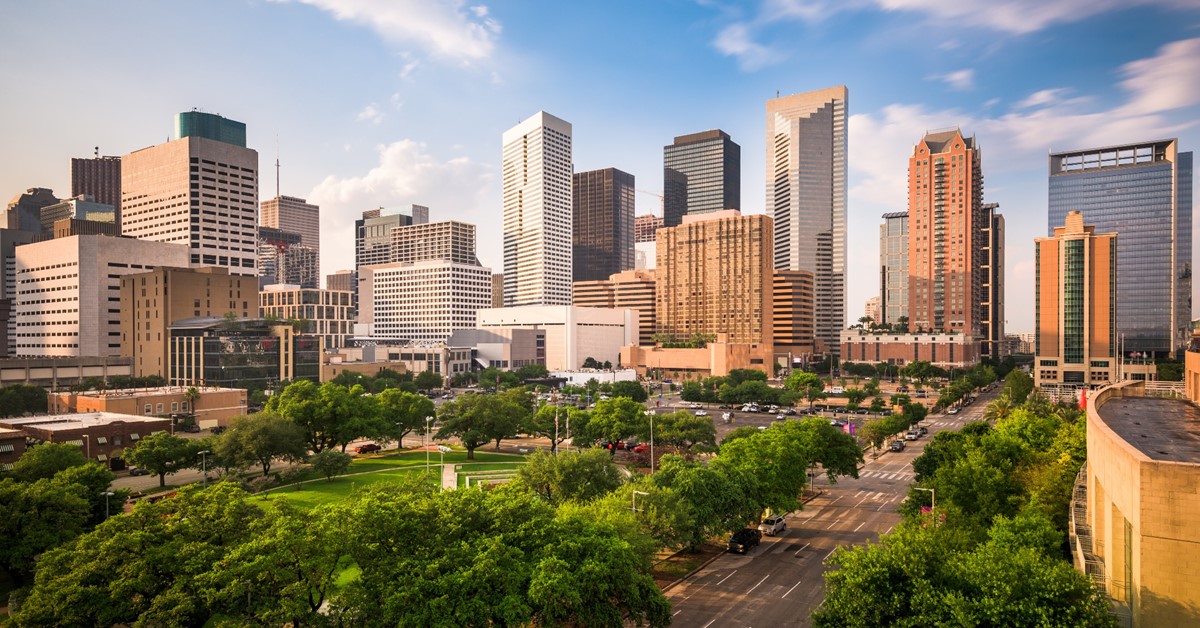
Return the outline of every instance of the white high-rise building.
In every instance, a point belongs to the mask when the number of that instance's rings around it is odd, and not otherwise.
[[[806,271],[814,273],[814,335],[836,353],[839,347],[839,334],[846,322],[847,140],[848,90],[845,85],[767,100],[766,151],[766,195],[768,212],[774,219],[775,270]]]
[[[401,340],[416,343],[432,343],[445,342],[454,330],[476,327],[476,310],[491,307],[491,269],[475,264],[465,264],[447,259],[429,259],[418,261],[365,266],[359,269],[358,294],[358,322],[367,325],[366,335],[375,338]]]
[[[544,112],[540,111],[503,133],[502,169],[504,249],[504,303],[506,307],[525,305],[568,305],[572,303],[573,236],[572,175],[572,124]]]
[[[122,202],[121,223],[122,234],[140,239],[184,244],[190,246],[190,265],[228,267],[230,274],[257,275],[258,153],[245,147],[245,125],[210,114],[191,112],[177,117],[180,138],[130,153],[121,159]],[[194,124],[198,121],[207,122],[212,127],[180,126],[181,122]]]
[[[189,247],[181,244],[98,235],[79,235],[22,245],[15,247],[15,299],[14,306],[15,334],[9,339],[11,351],[18,356],[120,356],[121,343],[120,310],[120,275],[142,273],[161,266],[188,267]]]

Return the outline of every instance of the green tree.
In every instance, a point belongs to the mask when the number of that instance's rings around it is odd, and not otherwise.
[[[518,368],[515,372],[516,377],[523,382],[527,380],[538,379],[543,379],[549,376],[549,371],[543,364],[531,364]]]
[[[593,369],[598,370],[602,367],[601,363],[597,362],[593,357],[589,356],[585,358],[582,364],[582,368],[587,369]]]
[[[623,482],[623,477],[609,455],[604,450],[593,449],[577,452],[566,452],[556,455],[541,450],[527,457],[526,463],[517,470],[517,480],[534,492],[555,504],[571,501],[586,502],[602,496],[618,488]]]
[[[142,438],[134,448],[124,450],[124,458],[129,462],[159,476],[160,487],[165,486],[165,476],[198,465],[199,459],[195,441],[165,432],[158,432]]]
[[[333,476],[343,473],[348,469],[352,461],[352,457],[348,454],[336,450],[326,449],[311,456],[308,461],[314,470],[326,477],[327,481],[332,479]]]
[[[727,378],[728,383],[733,386],[737,386],[743,382],[754,381],[766,382],[768,378],[766,373],[759,369],[732,369]]]
[[[33,482],[39,479],[48,479],[54,477],[59,472],[72,467],[85,465],[89,462],[78,445],[63,443],[44,443],[30,448],[15,461],[9,475],[23,482]]]
[[[1024,403],[1029,395],[1034,390],[1034,382],[1030,375],[1019,369],[1014,369],[1008,373],[1005,379],[1004,393],[1012,401],[1013,405],[1019,405]]]
[[[525,433],[534,436],[543,437],[551,440],[551,452],[557,452],[559,445],[570,436],[570,425],[574,423],[574,431],[578,432],[584,429],[587,423],[586,412],[570,406],[544,405],[537,412],[531,415],[529,421],[520,429]]]
[[[857,405],[866,399],[868,395],[865,390],[858,388],[847,388],[844,393],[849,403]]]
[[[425,396],[391,388],[379,394],[377,398],[379,420],[383,430],[377,436],[382,440],[400,442],[410,433],[425,430],[425,418],[435,416],[435,404]]]
[[[494,440],[498,449],[502,439],[515,437],[525,422],[525,410],[517,403],[503,396],[465,393],[454,401],[443,404],[440,410],[442,425],[435,438],[443,439],[453,436],[458,438],[467,450],[467,458],[473,461],[475,448]]]
[[[47,412],[48,406],[48,394],[45,389],[37,386],[22,384],[16,384],[0,388],[0,417],[19,416],[26,414],[43,414]]]
[[[622,397],[599,401],[591,412],[588,427],[588,435],[593,442],[602,440],[617,441],[648,431],[648,421],[645,415],[646,408],[632,399]]]
[[[427,390],[440,389],[443,385],[443,379],[441,375],[432,371],[427,370],[419,373],[414,377],[414,383],[418,389]]]
[[[720,443],[722,446],[726,443],[742,438],[747,438],[756,435],[760,430],[753,426],[742,426],[734,429],[727,433]]]
[[[795,392],[809,403],[809,410],[811,410],[815,401],[825,398],[824,387],[824,382],[815,374],[802,371],[794,371],[785,381],[784,386],[789,390]]]
[[[69,541],[84,531],[92,512],[90,503],[80,490],[70,485],[43,478],[32,482],[20,482],[11,478],[0,479],[0,532],[5,540],[0,545],[0,564],[21,584],[29,583],[33,574],[35,558],[44,552]]]
[[[1163,381],[1183,381],[1184,366],[1181,361],[1164,359],[1156,361],[1156,375],[1158,380]]]
[[[626,397],[643,404],[649,397],[647,391],[639,382],[633,381],[617,381],[612,384],[612,395],[619,397]]]
[[[682,410],[667,414],[654,416],[654,443],[672,448],[678,453],[687,454],[698,446],[712,450],[716,445],[716,430],[710,417],[697,417],[692,413]],[[647,441],[650,440],[649,429],[637,435]],[[649,428],[649,422],[645,427]]]
[[[305,460],[308,452],[301,428],[285,418],[271,412],[265,412],[249,416],[235,417],[229,424],[227,431],[216,441],[215,450],[218,457],[238,467],[259,466],[266,477],[276,459],[297,462]]]

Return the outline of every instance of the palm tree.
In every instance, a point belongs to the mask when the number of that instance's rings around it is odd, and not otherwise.
[[[1002,393],[992,402],[987,407],[985,411],[985,419],[992,423],[998,422],[1008,418],[1014,408],[1011,400],[1006,393]]]
[[[188,388],[184,393],[184,399],[188,404],[190,409],[189,411],[194,415],[196,412],[196,403],[201,396],[199,390],[194,386]]]

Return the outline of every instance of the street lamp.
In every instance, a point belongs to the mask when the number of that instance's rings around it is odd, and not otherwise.
[[[649,417],[650,431],[650,454],[651,474],[655,473],[654,443],[654,421],[655,413],[651,411],[646,411],[645,414]]]
[[[444,454],[450,452],[451,448],[443,445],[439,445],[438,447],[440,455],[440,463],[444,470]],[[439,491],[445,488],[439,480]]]
[[[428,477],[430,470],[430,466],[429,449],[427,443],[428,434],[429,434],[430,425],[434,419],[433,415],[425,417],[425,429],[423,433],[423,447],[426,452],[426,473]]]
[[[109,498],[115,494],[110,491],[105,491],[101,493],[105,498],[106,512],[106,519],[110,517],[109,504]]]
[[[931,517],[933,518],[934,526],[937,527],[936,510],[936,491],[934,488],[930,488],[912,487],[916,490],[930,492],[931,494]]]
[[[206,466],[206,455],[212,452],[205,450],[198,452],[202,459],[202,485],[206,486],[207,481]]]

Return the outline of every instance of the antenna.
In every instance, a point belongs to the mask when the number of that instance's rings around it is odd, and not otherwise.
[[[276,164],[275,162],[276,170],[276,198],[280,197],[280,171],[279,148],[279,139],[277,133],[276,142]]]
[[[94,156],[95,158],[99,158],[99,153],[98,146],[95,146],[94,149]]]

